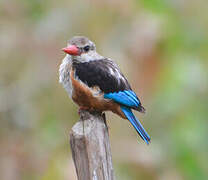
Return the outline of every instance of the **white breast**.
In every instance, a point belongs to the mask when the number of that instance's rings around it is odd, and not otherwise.
[[[71,56],[70,55],[66,55],[64,59],[63,58],[62,63],[59,68],[59,81],[63,86],[67,92],[70,98],[72,97],[72,91],[73,89],[70,77],[70,73],[72,64]]]

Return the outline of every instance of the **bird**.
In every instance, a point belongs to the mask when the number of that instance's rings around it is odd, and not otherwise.
[[[119,116],[124,119],[127,119],[133,126],[141,138],[148,144],[150,143],[150,137],[140,122],[135,116],[131,110],[135,110],[144,113],[145,109],[142,105],[140,100],[132,89],[128,81],[119,68],[115,62],[111,59],[103,56],[97,53],[95,44],[85,36],[73,36],[67,43],[67,47],[62,49],[66,54],[59,68],[59,81],[63,86],[67,92],[70,98],[78,105],[80,110],[86,110],[90,112],[98,112],[111,111]]]

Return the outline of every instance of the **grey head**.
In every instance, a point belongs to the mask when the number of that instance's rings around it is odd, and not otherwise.
[[[95,60],[103,58],[96,52],[96,47],[94,43],[86,37],[82,36],[75,36],[69,40],[66,48],[63,48],[63,51],[71,56],[72,60],[78,62],[86,62]]]
[[[96,48],[95,44],[86,37],[82,36],[75,36],[69,40],[68,43],[68,44],[73,45],[74,45],[81,50],[82,50],[82,53],[85,53],[91,50],[95,50]]]

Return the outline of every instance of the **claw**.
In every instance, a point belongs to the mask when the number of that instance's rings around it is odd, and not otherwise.
[[[80,115],[81,111],[85,110],[89,110],[89,108],[82,106],[80,106],[78,110],[78,114]]]

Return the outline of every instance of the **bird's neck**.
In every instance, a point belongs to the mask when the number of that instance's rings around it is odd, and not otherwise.
[[[102,56],[96,52],[95,51],[91,51],[93,52],[84,53],[79,56],[72,56],[72,61],[78,63],[88,62],[96,60],[103,59],[103,56]]]

